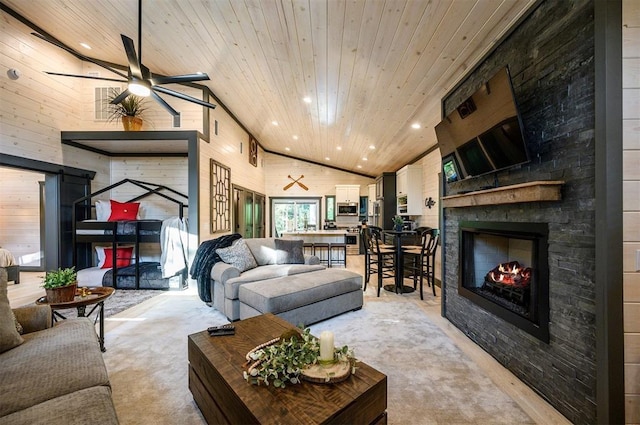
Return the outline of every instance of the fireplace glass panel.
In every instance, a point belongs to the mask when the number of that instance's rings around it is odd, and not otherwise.
[[[487,234],[476,234],[473,238],[473,264],[468,277],[463,284],[468,289],[526,318],[531,318],[535,313],[531,311],[531,280],[533,261],[533,251],[534,241]]]
[[[459,287],[459,293],[482,307],[544,340],[548,339],[548,302],[547,225],[538,223],[497,223],[465,222],[461,227],[461,268]]]

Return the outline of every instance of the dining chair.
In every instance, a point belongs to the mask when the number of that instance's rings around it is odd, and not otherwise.
[[[424,231],[432,229],[431,227],[423,226],[415,228],[415,232],[418,240],[416,241],[417,245],[408,244],[404,245],[403,243],[403,248],[406,250],[420,250],[422,247],[422,235]]]
[[[380,243],[379,245],[381,249],[394,249],[395,245],[393,244],[389,244],[385,243],[384,237],[383,234],[384,230],[380,227],[374,226],[368,226],[368,228],[372,230],[374,232],[379,235]]]
[[[382,284],[384,278],[392,278],[395,276],[394,272],[395,268],[396,254],[394,248],[382,248],[382,233],[376,228],[367,227],[361,229],[361,236],[365,250],[365,276],[364,291],[366,291],[367,285],[370,279],[371,274],[377,274],[378,285],[377,290],[377,295],[379,298]]]
[[[439,239],[439,229],[426,228],[421,234],[421,246],[417,249],[408,249],[403,252],[406,260],[405,268],[413,278],[414,285],[414,289],[417,289],[417,285],[418,279],[420,286],[420,298],[423,299],[423,281],[426,276],[428,286],[432,286],[433,295],[436,296],[435,285],[435,275],[434,271],[435,265],[435,257]]]

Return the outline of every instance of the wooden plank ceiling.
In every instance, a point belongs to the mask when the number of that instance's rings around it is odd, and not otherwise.
[[[387,171],[395,171],[436,144],[434,127],[440,120],[440,100],[536,0],[281,0],[143,0],[142,27],[142,61],[155,74],[174,75],[205,71],[212,79],[206,83],[219,99],[232,111],[262,145],[268,150],[374,176]],[[137,0],[2,0],[5,4],[72,48],[94,58],[125,65],[126,60],[119,34],[126,34],[137,43]],[[88,43],[93,50],[82,50],[80,42]],[[411,129],[412,123],[420,123],[420,129]],[[169,98],[171,104],[183,101]],[[308,95],[310,103],[302,101]]]

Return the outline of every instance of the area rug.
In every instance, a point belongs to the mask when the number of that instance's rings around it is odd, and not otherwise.
[[[425,314],[416,303],[403,299],[399,301],[377,301],[367,302],[362,310],[340,316],[310,327],[313,335],[319,335],[324,329],[334,332],[336,346],[347,345],[355,350],[356,357],[387,375],[388,387],[388,423],[393,424],[531,424],[535,423],[512,399],[498,388],[485,373],[460,350]]]
[[[317,335],[324,329],[334,331],[337,345],[348,345],[354,349],[357,357],[388,376],[388,424],[527,424],[534,423],[514,401],[506,395],[458,349],[413,301],[399,297],[366,301],[362,310],[345,314],[312,326],[312,332]],[[114,401],[121,424],[205,424],[204,420],[193,400],[188,385],[187,336],[211,326],[226,323],[225,317],[199,300],[196,294],[178,293],[165,293],[134,308],[135,315],[125,311],[109,319],[120,323],[106,334],[107,351],[104,355],[112,387]]]
[[[115,293],[105,300],[104,305],[104,316],[109,317],[126,310],[149,299],[165,292],[161,290],[116,290]],[[59,310],[57,311],[67,318],[77,317],[77,309],[73,308],[74,309],[65,309]],[[86,307],[86,314],[90,313],[94,305],[90,305]],[[97,310],[90,316],[94,318],[97,313]]]

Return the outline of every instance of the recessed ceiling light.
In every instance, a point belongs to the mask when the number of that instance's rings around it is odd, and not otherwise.
[[[363,157],[362,159],[363,161],[367,161],[369,159],[367,157]]]
[[[298,140],[299,139],[298,135],[294,135],[292,136],[293,140]]]
[[[362,167],[362,165],[357,165],[357,168],[361,169]]]
[[[287,151],[290,151],[290,148],[289,147],[285,147],[286,152]]]
[[[418,129],[421,128],[421,125],[418,123],[414,123],[410,126],[414,129]]]
[[[307,103],[311,103],[312,101],[311,97],[307,96],[306,95],[303,99],[304,102]]]
[[[377,148],[373,145],[371,145],[370,144],[369,149],[374,150]]]
[[[341,145],[340,147],[339,145],[336,149],[339,151],[343,150],[342,149]]]
[[[81,42],[80,45],[84,48],[90,50],[92,49],[91,46],[84,42]]]
[[[271,125],[278,126],[278,122],[274,120],[275,121],[270,122],[273,124]]]
[[[328,161],[331,159],[329,157],[325,157],[325,160]]]

